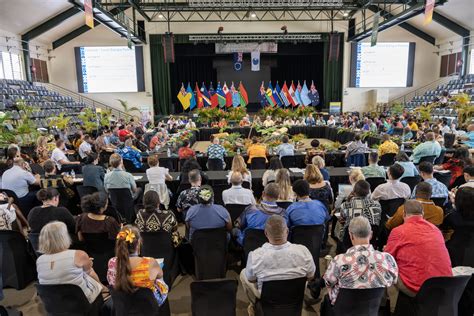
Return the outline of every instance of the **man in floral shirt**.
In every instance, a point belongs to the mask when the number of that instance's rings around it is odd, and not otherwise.
[[[221,145],[220,146],[220,141],[218,137],[213,137],[212,140],[212,144],[208,147],[207,152],[208,159],[219,159],[221,160],[223,164],[223,168],[225,168],[224,155],[225,157],[226,152],[225,148]]]
[[[198,204],[198,196],[201,186],[201,178],[200,171],[196,169],[189,171],[188,175],[189,181],[192,187],[188,189],[181,192],[177,200],[176,206],[179,212],[182,212],[184,217],[186,217],[186,213],[191,206]]]
[[[352,219],[349,226],[349,233],[353,246],[344,254],[337,255],[330,263],[323,277],[325,281],[331,305],[335,304],[340,288],[355,289],[386,288],[397,282],[398,272],[397,264],[394,258],[388,253],[376,251],[370,243],[372,235],[371,227],[368,219],[362,216],[359,216]]]

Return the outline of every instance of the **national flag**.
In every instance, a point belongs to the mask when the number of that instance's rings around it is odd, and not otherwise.
[[[314,106],[318,106],[320,102],[320,99],[319,94],[314,84],[314,80],[313,82],[312,80],[310,90],[308,96],[309,97],[311,101],[311,105]]]
[[[278,94],[275,88],[273,88],[271,82],[269,82],[269,86],[268,88],[272,90],[272,97],[275,102],[275,105],[278,105],[280,108],[282,104],[278,96]]]
[[[289,87],[287,86],[288,91],[288,95],[287,96],[290,103],[292,107],[294,107],[296,106],[296,102],[294,98],[294,87],[293,80],[289,86]],[[286,86],[286,81],[285,84]]]
[[[264,84],[263,80],[258,94],[258,99],[262,107],[265,107],[268,103],[265,90]]]
[[[309,93],[309,91],[305,80],[300,91],[300,97],[302,102],[304,106],[307,106],[311,104],[311,101],[308,95]]]
[[[265,91],[266,97],[267,100],[269,105],[273,107],[276,105],[276,102],[274,98],[273,99],[273,94],[271,82],[269,82],[269,85]]]
[[[226,97],[219,82],[216,89],[216,93],[218,100],[218,104],[220,108],[225,107],[226,103]]]
[[[184,110],[186,110],[190,107],[190,103],[191,97],[192,95],[187,92],[184,86],[184,84],[183,82],[179,92],[178,93],[177,97],[181,104]]]
[[[196,101],[198,108],[203,108],[204,106],[204,100],[201,92],[198,86],[197,81],[195,85]]]
[[[280,91],[280,97],[282,101],[286,108],[287,107],[291,105],[291,103],[289,99],[289,93],[288,88],[285,81],[283,86],[282,87]],[[277,89],[279,88],[278,81],[277,83]]]
[[[296,87],[294,97],[297,101],[298,104],[303,105],[304,105],[301,99],[301,90],[302,88],[300,83],[298,80],[298,83]]]
[[[197,104],[196,99],[194,95],[194,93],[189,82],[188,83],[186,91],[188,93],[191,95],[190,102],[190,110],[194,109],[195,108]]]
[[[206,107],[211,106],[211,97],[203,81],[201,88],[201,94],[204,102],[204,106]]]
[[[280,94],[281,94],[281,89],[277,81],[274,91],[274,97],[277,102],[280,106],[286,106],[285,103],[282,98]]]
[[[236,71],[240,71],[242,70],[243,58],[243,53],[241,52],[236,52],[233,54],[234,70]]]
[[[240,96],[240,105],[244,107],[247,106],[248,102],[248,95],[246,90],[243,84],[240,82],[238,90],[239,90]]]
[[[290,94],[292,101],[293,99],[292,106],[294,107],[299,105],[300,103],[299,99],[296,96],[296,89],[294,84],[292,80],[289,90]]]
[[[232,94],[231,94],[229,89],[225,81],[224,83],[223,90],[226,100],[225,106],[227,107],[231,107],[232,105]]]
[[[218,96],[213,87],[212,83],[211,81],[209,91],[211,98],[211,107],[214,108],[218,106],[219,105]]]
[[[240,93],[237,91],[235,87],[233,81],[230,89],[230,93],[229,93],[232,97],[232,103],[233,107],[237,107],[240,105],[241,99]]]

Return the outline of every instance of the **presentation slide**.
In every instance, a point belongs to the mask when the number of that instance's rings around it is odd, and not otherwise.
[[[351,86],[356,87],[365,87],[369,88],[376,87],[406,87],[412,85],[414,52],[414,43],[404,42],[378,42],[376,46],[371,47],[371,42],[356,43],[353,48],[351,76]]]
[[[136,47],[129,48],[126,46],[110,46],[108,47],[76,47],[76,64],[78,76],[78,81],[79,91],[85,93],[125,92],[135,92],[142,91],[140,82],[144,79],[140,77],[140,72],[143,76],[143,66],[142,57],[138,56]],[[141,46],[140,48],[140,56],[141,54]]]

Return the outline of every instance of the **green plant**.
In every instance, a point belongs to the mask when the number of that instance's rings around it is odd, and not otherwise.
[[[100,113],[99,111],[98,114],[99,118],[99,122],[101,126],[109,126],[110,124],[110,118],[112,111],[111,109],[105,109],[107,110],[101,109]]]
[[[456,109],[458,116],[458,124],[461,125],[468,124],[470,119],[471,120],[474,116],[474,106],[470,104],[470,96],[464,93],[460,93],[451,99],[455,102],[454,104],[454,108]]]
[[[16,127],[16,134],[15,138],[18,144],[21,145],[26,146],[34,144],[40,133],[39,133],[37,129],[34,121],[30,119],[33,115],[38,109],[32,106],[26,105],[24,101],[22,100],[16,102],[16,105],[19,110],[20,119],[18,121]]]
[[[13,142],[15,139],[15,134],[10,131],[6,126],[9,122],[11,118],[10,114],[8,113],[0,112],[0,146],[6,146]]]
[[[136,112],[140,113],[140,109],[136,107],[131,107],[129,106],[128,101],[123,100],[119,99],[115,99],[118,101],[119,101],[122,107],[124,113],[125,112],[129,117],[134,116],[130,113],[134,112]]]
[[[48,125],[49,128],[55,127],[59,129],[64,129],[68,126],[71,119],[71,117],[68,117],[63,114],[65,113],[60,113],[59,116],[55,117],[53,117],[49,120]]]
[[[431,121],[431,112],[433,107],[436,106],[436,103],[433,103],[433,104],[421,106],[415,108],[414,112],[418,114],[420,119],[423,120],[427,120]]]
[[[93,131],[98,129],[99,125],[98,120],[98,116],[96,112],[94,112],[91,108],[87,108],[78,116],[81,121],[82,121],[82,125],[88,134],[89,133],[93,132]]]
[[[400,103],[396,102],[398,103],[393,103],[391,107],[390,111],[392,115],[399,115],[403,113],[404,107],[402,103]]]

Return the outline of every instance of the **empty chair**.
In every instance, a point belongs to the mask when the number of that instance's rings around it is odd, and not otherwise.
[[[221,159],[215,158],[209,158],[207,162],[207,167],[209,171],[220,171],[224,169],[223,166],[223,162]]]
[[[3,287],[12,287],[18,290],[24,289],[31,282],[36,279],[36,266],[34,258],[30,254],[27,248],[28,245],[26,240],[21,233],[14,231],[8,231],[0,231],[0,246],[3,251],[1,259],[2,261],[2,268],[1,275],[3,282]]]
[[[126,170],[127,171],[131,173],[136,173],[143,172],[143,171],[135,167],[135,166],[132,161],[127,159],[123,159],[123,164]]]
[[[283,166],[288,169],[291,168],[297,167],[296,161],[296,157],[294,156],[284,156],[280,158]]]
[[[381,156],[379,162],[377,163],[381,166],[390,166],[394,164],[395,162],[395,158],[396,154],[394,153],[389,153]]]
[[[452,177],[452,173],[449,171],[447,172],[435,172],[433,173],[433,177],[437,179],[438,181],[442,183],[448,188],[449,188],[450,182]]]
[[[243,242],[244,258],[244,262],[246,262],[248,257],[248,254],[252,251],[260,247],[267,242],[267,239],[264,233],[264,230],[256,229],[247,229],[246,231],[245,229],[245,234]]]
[[[401,205],[405,202],[405,198],[398,198],[394,199],[386,200],[381,200],[379,201],[381,205],[382,213],[381,217],[382,221],[386,220],[386,215],[391,217]]]
[[[102,295],[99,295],[95,301],[91,304],[90,304],[81,288],[78,286],[70,284],[44,285],[36,284],[36,288],[39,296],[41,299],[48,314],[52,316],[68,315],[75,316],[99,316],[103,302]]]
[[[417,184],[421,182],[421,177],[419,176],[407,176],[409,177],[404,177],[399,180],[402,182],[408,184],[411,190],[412,191],[413,191]]]
[[[110,198],[112,204],[121,216],[125,219],[127,223],[133,223],[135,219],[136,215],[134,207],[134,201],[130,189],[126,188],[121,188],[119,189],[110,189],[108,190]]]
[[[106,277],[108,268],[108,262],[115,254],[115,241],[108,238],[108,233],[82,233],[84,241],[85,250],[90,257],[94,258],[94,269],[102,282],[108,282]]]
[[[113,315],[118,316],[155,316],[170,315],[168,299],[160,308],[153,293],[149,288],[138,288],[134,293],[126,293],[112,289],[111,293],[113,304]]]
[[[377,186],[378,186],[381,184],[386,183],[386,179],[382,177],[368,177],[370,178],[366,178],[366,180],[370,185],[370,190],[373,192]]]
[[[255,306],[256,315],[261,316],[300,316],[301,314],[305,288],[307,279],[305,276],[301,278],[263,282],[261,296]]]
[[[425,281],[414,298],[410,298],[400,291],[395,311],[395,315],[405,316],[414,315],[420,316],[447,315],[458,315],[458,303],[471,276],[440,277],[431,278]]]
[[[194,231],[191,242],[195,260],[195,274],[197,279],[200,280],[220,278],[224,278],[226,273],[227,238],[227,231],[223,228],[215,228],[211,229],[202,229]]]
[[[88,195],[92,194],[98,191],[96,187],[89,186],[77,185],[76,188],[77,191],[80,199],[85,196]]]
[[[331,311],[330,313],[322,313],[322,315],[326,315],[343,316],[347,315],[356,316],[377,316],[383,294],[384,294],[385,288],[359,289],[349,289],[342,288],[339,291],[335,304],[332,308],[328,306]]]
[[[229,213],[230,214],[232,223],[238,218],[249,205],[233,204],[226,204],[225,206]]]
[[[295,244],[300,244],[306,246],[311,253],[316,266],[316,277],[320,277],[319,258],[325,225],[304,225],[293,227],[291,231],[291,242]]]
[[[437,157],[438,156],[425,156],[420,158],[418,164],[420,164],[420,163],[425,161],[434,164],[434,162]]]
[[[266,169],[266,159],[262,157],[256,157],[251,159],[250,169],[254,170],[259,169]]]
[[[213,280],[195,281],[190,284],[191,294],[191,308],[193,316],[220,316],[224,315],[229,316],[236,315],[236,298],[238,283],[236,280],[225,280]]]

